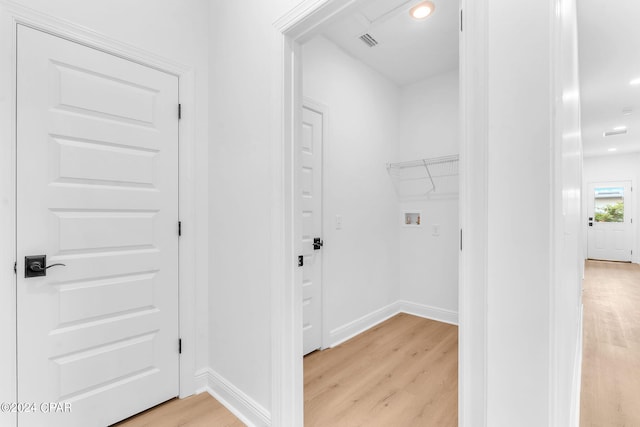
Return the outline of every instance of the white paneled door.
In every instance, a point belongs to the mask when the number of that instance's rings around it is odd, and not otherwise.
[[[106,426],[179,395],[178,310],[178,77],[27,27],[17,26],[17,269],[18,401],[35,405],[18,415],[19,426]],[[36,257],[46,255],[46,261]]]
[[[586,196],[588,201],[588,258],[592,259],[630,262],[632,255],[632,189],[630,181],[617,182],[593,183],[588,184],[588,192]]]
[[[307,354],[322,347],[322,225],[322,154],[323,132],[323,114],[305,103],[302,116],[302,138],[300,146],[300,170],[299,170],[301,198],[300,202],[302,219],[302,243],[304,262],[302,278],[303,354]]]

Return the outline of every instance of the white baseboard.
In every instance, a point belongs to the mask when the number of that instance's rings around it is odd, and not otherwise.
[[[444,309],[406,301],[400,300],[397,301],[330,331],[328,348],[336,346],[371,328],[401,312],[449,324],[458,325],[458,313],[454,311]]]
[[[581,392],[582,359],[583,357],[583,304],[580,308],[579,320],[580,324],[578,330],[579,330],[576,347],[574,365],[572,386],[573,384],[572,396],[572,400],[570,420],[570,427],[580,427],[580,414]]]
[[[206,391],[249,427],[267,427],[271,425],[271,419],[270,412],[223,377],[208,367],[196,372],[196,383],[198,387],[197,391],[198,393]]]
[[[223,377],[210,368],[206,368],[198,371],[195,376],[196,392],[200,393],[206,391],[228,409],[244,423],[251,427],[267,427],[271,425],[271,419],[270,412],[252,399]],[[331,331],[329,336],[330,344],[326,347],[334,347],[392,317],[401,312],[441,322],[457,325],[458,319],[458,313],[453,311],[425,305],[399,300],[348,323]]]
[[[195,394],[199,394],[206,391],[209,386],[209,374],[208,376],[209,368],[203,368],[195,372],[195,378],[194,382],[195,388]]]
[[[437,321],[454,325],[458,325],[458,313],[454,311],[412,302],[400,300],[395,303],[398,304],[398,311]]]
[[[326,346],[327,348],[334,347],[348,340],[399,313],[397,302],[394,302],[346,324],[330,331],[329,336],[329,342]]]

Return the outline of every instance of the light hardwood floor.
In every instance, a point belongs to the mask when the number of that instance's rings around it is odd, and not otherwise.
[[[594,261],[588,261],[586,265],[583,300],[584,306],[584,331],[581,404],[581,427],[627,427],[640,426],[640,265],[634,264]]]
[[[458,346],[457,327],[405,314],[399,314],[336,348],[310,354],[304,359],[305,379],[305,427],[327,426],[364,427],[386,426],[402,427],[406,426],[437,427],[457,426],[457,354]]]
[[[126,420],[113,426],[122,427],[242,427],[245,425],[240,421],[228,410],[207,393],[197,395],[182,399],[174,399]]]
[[[399,314],[333,349],[313,353],[304,358],[305,427],[457,427],[458,353],[458,327],[405,314]],[[173,400],[117,425],[118,427],[239,426],[244,425],[207,393],[181,400]]]

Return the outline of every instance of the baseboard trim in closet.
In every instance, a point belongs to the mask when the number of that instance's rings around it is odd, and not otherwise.
[[[330,331],[329,336],[329,343],[325,346],[328,348],[334,347],[354,337],[399,313],[398,302],[394,302],[337,328]]]
[[[433,320],[458,326],[458,312],[454,311],[431,306],[401,300],[396,302],[398,306],[398,311]]]
[[[399,313],[405,313],[432,320],[454,325],[458,325],[458,313],[454,311],[407,301],[399,300],[341,326],[330,331],[326,348],[334,347],[354,337],[388,319]]]

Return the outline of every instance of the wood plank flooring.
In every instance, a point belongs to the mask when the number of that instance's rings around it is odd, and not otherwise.
[[[404,314],[400,314],[335,348],[311,354],[305,358],[305,427],[405,426],[433,426],[444,427],[457,426],[457,327]],[[584,346],[582,376],[581,427],[627,427],[640,426],[640,266],[633,264],[587,261],[584,288]],[[119,424],[118,427],[239,426],[244,425],[207,393],[181,400],[173,400]]]
[[[245,425],[222,405],[207,393],[200,394],[183,399],[174,399],[170,401],[137,415],[113,426],[122,427],[242,427]]]
[[[640,426],[640,265],[634,264],[594,261],[588,261],[586,265],[583,300],[584,306],[584,330],[581,402],[581,427],[624,427]]]
[[[405,314],[399,314],[336,348],[310,354],[304,359],[305,381],[305,427],[336,426],[354,427],[359,426],[375,427],[434,426],[442,427],[457,426],[457,397],[458,371],[457,354],[458,346],[457,327]]]
[[[313,353],[304,358],[305,427],[430,427],[457,427],[458,357],[458,327],[405,314],[399,314],[333,349]],[[118,427],[168,427],[185,426],[234,427],[244,425],[207,393],[181,400],[175,399],[118,424]]]

